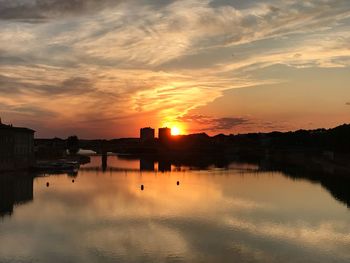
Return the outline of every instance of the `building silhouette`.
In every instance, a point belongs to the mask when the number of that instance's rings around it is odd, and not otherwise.
[[[65,157],[67,153],[66,149],[67,145],[66,140],[65,140],[58,138],[55,138],[51,139],[35,139],[34,143],[35,145],[35,157],[38,159],[60,159]]]
[[[171,137],[171,129],[166,127],[162,128],[159,128],[158,133],[158,137],[160,142],[164,143],[169,141]]]
[[[34,130],[26,128],[18,127],[14,127],[11,125],[6,125],[2,123],[0,118],[0,171],[7,170],[26,169],[30,167],[34,161]]]
[[[146,128],[141,128],[140,131],[140,138],[142,142],[147,142],[154,141],[155,135],[155,130],[153,128],[149,127],[144,127]]]

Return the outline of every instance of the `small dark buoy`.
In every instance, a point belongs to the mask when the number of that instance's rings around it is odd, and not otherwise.
[[[179,183],[181,182],[177,181],[177,185],[181,184]]]
[[[73,183],[76,181],[73,179],[72,182]]]
[[[48,183],[47,181],[46,186],[49,187],[49,182]]]
[[[144,185],[141,185],[141,190],[144,190]]]

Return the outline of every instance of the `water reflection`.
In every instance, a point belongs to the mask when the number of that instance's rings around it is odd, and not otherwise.
[[[319,184],[332,194],[333,197],[347,205],[348,208],[350,208],[350,190],[348,186],[350,185],[350,176],[347,174],[340,174],[326,173],[323,169],[319,170],[309,170],[305,167],[291,166],[279,164],[265,164],[262,166],[260,166],[260,170],[265,171],[279,171],[283,173],[283,175],[289,177],[293,179],[305,179],[311,182],[317,183]]]
[[[0,262],[233,262],[350,262],[350,213],[346,206],[336,200],[320,186],[328,187],[337,193],[345,193],[342,187],[314,179],[312,183],[304,179],[311,174],[277,172],[268,167],[263,171],[259,165],[246,163],[233,163],[220,169],[214,165],[209,170],[195,169],[177,163],[166,165],[168,173],[161,173],[163,165],[154,160],[135,160],[108,155],[104,161],[101,156],[92,158],[91,163],[81,168],[73,184],[70,176],[66,175],[34,178],[34,201],[25,205],[17,206],[11,218],[6,217],[0,223]],[[45,187],[46,181],[50,181],[50,188]],[[339,183],[348,181],[337,178]]]
[[[155,171],[155,164],[154,160],[145,158],[141,158],[139,162],[140,162],[140,171]]]
[[[107,169],[107,153],[105,153],[101,155],[102,170],[104,173]]]
[[[159,171],[164,172],[172,171],[171,170],[171,165],[170,161],[161,160],[160,162],[159,160]]]
[[[12,215],[15,205],[19,205],[24,204],[33,200],[33,176],[25,173],[9,173],[5,174],[1,174],[0,177],[0,217],[7,215]]]
[[[148,172],[155,171],[164,172],[190,170],[224,169],[231,170],[236,170],[242,172],[251,172],[255,173],[263,171],[266,172],[282,172],[283,175],[294,179],[304,179],[321,184],[325,189],[331,193],[334,198],[344,203],[350,208],[350,191],[347,186],[350,185],[350,177],[347,175],[341,175],[329,174],[322,169],[322,170],[311,171],[307,169],[308,167],[293,166],[266,162],[257,161],[248,163],[240,161],[233,161],[224,157],[219,161],[220,158],[213,159],[204,157],[192,158],[187,158],[183,160],[172,162],[168,160],[161,159],[157,160],[152,156],[140,157],[142,158],[126,155],[122,156],[110,155],[101,155],[101,166],[102,171],[106,171],[107,169],[112,172],[123,171],[143,171]],[[98,158],[94,158],[91,163],[82,168],[84,170],[90,170],[100,171]],[[201,162],[197,160],[201,158]]]

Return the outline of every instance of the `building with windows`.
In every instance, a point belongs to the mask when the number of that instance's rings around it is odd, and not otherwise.
[[[0,171],[9,170],[28,169],[34,162],[34,130],[26,128],[18,127],[14,127],[11,125],[7,125],[3,124],[0,119]]]
[[[149,142],[154,141],[155,137],[155,130],[153,128],[149,127],[144,127],[146,128],[141,128],[140,131],[140,138],[142,142]]]

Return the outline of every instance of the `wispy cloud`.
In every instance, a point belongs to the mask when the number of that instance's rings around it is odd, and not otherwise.
[[[0,19],[15,20],[23,21],[28,22],[38,22],[43,21],[44,23],[46,19],[61,18],[70,15],[82,14],[91,12],[95,12],[103,9],[109,6],[115,6],[124,0],[98,0],[100,1],[92,0],[24,0],[20,1],[6,0],[0,0]]]
[[[280,64],[295,68],[329,68],[346,67],[350,66],[349,33],[350,2],[346,0],[270,1],[181,0],[177,1],[144,0],[140,1],[108,0],[76,0],[72,1],[44,0],[0,0],[0,94],[0,102],[15,107],[22,105],[36,109],[40,108],[55,113],[58,128],[64,120],[74,123],[83,123],[91,119],[101,118],[109,122],[110,126],[121,124],[119,117],[135,116],[139,119],[151,113],[150,122],[155,125],[165,121],[177,120],[194,109],[207,104],[221,96],[225,90],[279,81],[275,79],[265,79],[254,72],[259,69]],[[206,129],[227,130],[238,125],[249,125],[245,118],[228,118],[218,119],[207,117]],[[41,111],[36,111],[39,118]]]
[[[215,118],[210,116],[200,115],[185,115],[178,118],[178,121],[182,122],[195,124],[200,125],[202,130],[217,131],[223,130],[228,131],[226,130],[231,130],[235,127],[252,122],[249,119],[241,117],[233,117]]]

